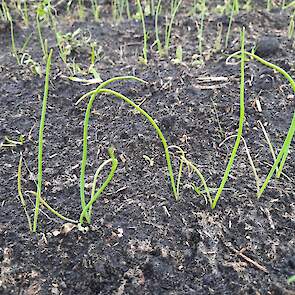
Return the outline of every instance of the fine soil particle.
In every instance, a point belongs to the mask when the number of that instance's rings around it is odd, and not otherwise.
[[[114,146],[119,163],[114,179],[94,206],[91,227],[84,233],[60,221],[43,207],[40,217],[38,234],[30,235],[23,209],[17,197],[17,169],[21,154],[23,158],[22,188],[31,215],[37,173],[38,133],[44,83],[44,64],[37,35],[33,33],[27,49],[31,60],[19,67],[11,54],[9,29],[0,30],[0,140],[5,143],[5,137],[17,142],[22,134],[25,138],[25,144],[0,148],[0,207],[0,294],[115,294],[199,294],[295,294],[294,285],[288,284],[286,279],[295,273],[294,227],[295,215],[294,190],[295,163],[294,140],[281,178],[272,180],[261,199],[257,200],[255,179],[243,143],[240,147],[228,182],[215,211],[210,209],[205,198],[194,193],[192,185],[200,186],[199,178],[186,168],[182,176],[180,200],[175,202],[171,191],[163,149],[161,143],[149,122],[125,103],[111,96],[101,95],[95,100],[90,118],[88,161],[86,181],[88,197],[96,168],[108,158],[107,149]],[[280,12],[276,11],[266,12],[260,3],[249,13],[241,12],[234,20],[227,50],[221,53],[216,43],[221,21],[220,16],[212,12],[205,20],[203,58],[196,59],[197,46],[195,26],[198,16],[189,17],[184,7],[177,16],[169,56],[160,59],[153,46],[153,20],[147,20],[147,28],[150,32],[148,66],[142,65],[137,61],[142,51],[142,27],[139,21],[126,19],[116,24],[111,18],[109,0],[102,7],[100,22],[81,22],[61,9],[59,29],[66,33],[81,29],[80,40],[71,43],[70,60],[75,60],[82,71],[89,68],[91,42],[96,41],[99,48],[99,60],[94,67],[104,80],[119,75],[135,75],[145,80],[147,84],[130,81],[115,83],[110,87],[135,101],[155,119],[170,145],[177,145],[185,150],[187,158],[197,165],[207,180],[210,188],[218,187],[233,146],[239,119],[239,64],[226,62],[227,55],[239,50],[239,28],[244,25],[246,29],[246,47],[251,49],[261,36],[273,36],[258,41],[258,53],[287,70],[294,78],[294,50],[288,36],[288,11]],[[80,211],[79,180],[82,146],[83,124],[87,103],[74,104],[82,95],[96,86],[83,85],[65,78],[71,74],[59,57],[53,33],[44,27],[44,35],[54,50],[44,135],[43,196],[51,206],[66,216],[78,219]],[[246,115],[243,135],[259,176],[263,181],[274,161],[259,122],[264,125],[276,153],[280,149],[290,124],[295,104],[294,94],[287,81],[278,74],[253,61],[246,64]],[[19,49],[34,28],[25,28],[18,24],[15,28],[16,45]],[[177,45],[183,45],[183,61],[177,66],[172,61]],[[175,175],[180,164],[175,153],[172,158]],[[35,73],[39,63],[43,67],[42,79]],[[228,25],[224,22],[222,32],[225,37]],[[219,1],[209,1],[212,8]],[[108,174],[107,168],[102,177]]]

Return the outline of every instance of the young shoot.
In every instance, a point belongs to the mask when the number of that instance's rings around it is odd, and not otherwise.
[[[165,35],[164,46],[162,46],[162,45],[159,34],[159,18],[160,12],[162,8],[162,0],[159,0],[156,8],[155,23],[155,29],[156,39],[155,43],[157,44],[158,51],[161,56],[164,55],[168,55],[168,52],[170,47],[172,31],[173,26],[176,15],[179,9],[182,2],[182,0],[173,0],[171,1],[170,10],[170,21],[167,15],[166,19],[165,30]]]
[[[147,65],[148,61],[147,54],[147,47],[148,35],[146,29],[145,21],[145,17],[143,11],[141,3],[141,0],[137,0],[137,4],[140,17],[142,22],[143,32],[143,39],[144,43],[143,48],[143,56],[142,60],[143,64]]]
[[[38,178],[37,187],[37,192],[35,206],[35,210],[33,224],[33,232],[36,232],[39,213],[39,209],[40,205],[42,188],[42,181],[43,167],[42,163],[43,159],[43,137],[45,124],[45,120],[47,105],[47,101],[49,89],[49,79],[51,63],[52,51],[51,49],[47,59],[46,69],[46,73],[44,91],[41,116],[39,131],[39,136],[38,157],[38,173],[37,180]]]
[[[140,79],[133,76],[127,76],[125,77],[115,77],[104,82],[99,85],[96,89],[89,92],[84,95],[79,99],[77,103],[86,98],[87,97],[91,96],[87,106],[84,123],[83,142],[83,150],[81,167],[80,180],[80,192],[82,209],[84,210],[86,206],[85,193],[85,173],[87,160],[88,140],[88,129],[89,121],[92,105],[97,95],[105,93],[113,96],[125,102],[133,107],[151,123],[161,141],[163,146],[167,164],[172,189],[175,199],[178,200],[179,198],[176,187],[174,177],[171,161],[170,155],[168,149],[168,145],[166,140],[162,132],[152,117],[140,107],[131,100],[125,96],[111,89],[107,89],[108,85],[116,81],[125,80],[135,80],[140,82],[145,83],[144,81]],[[90,218],[86,214],[86,219]]]
[[[240,143],[242,137],[244,120],[245,114],[245,107],[244,103],[245,89],[244,82],[245,84],[245,29],[243,28],[241,32],[241,55],[240,78],[240,111],[239,126],[237,135],[236,139],[230,158],[223,177],[220,185],[214,199],[211,207],[212,207],[213,210],[215,208],[224,188],[225,185],[227,181],[237,153]]]
[[[14,27],[13,20],[8,7],[5,1],[2,1],[2,5],[4,12],[4,13],[10,24],[11,39],[12,53],[14,57],[15,57],[18,65],[20,65],[20,60],[18,54],[18,52],[16,48],[15,42],[14,31]]]

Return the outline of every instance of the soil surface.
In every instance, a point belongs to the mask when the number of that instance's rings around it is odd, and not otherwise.
[[[255,179],[243,143],[241,145],[227,184],[216,209],[211,210],[205,199],[192,191],[191,184],[201,185],[198,177],[186,168],[182,178],[179,201],[175,201],[171,189],[162,145],[150,123],[122,101],[107,95],[100,95],[94,103],[90,120],[88,161],[86,183],[91,185],[96,168],[108,158],[107,149],[114,145],[119,164],[114,178],[94,207],[92,222],[85,234],[76,228],[64,234],[63,223],[42,206],[37,235],[30,235],[23,209],[18,198],[17,183],[17,168],[21,154],[24,158],[22,188],[27,202],[29,213],[33,213],[34,198],[30,192],[36,190],[38,134],[44,83],[44,63],[39,42],[33,23],[27,29],[18,16],[15,26],[16,47],[21,48],[29,34],[33,32],[26,51],[34,61],[42,65],[43,77],[33,73],[29,65],[18,65],[11,53],[9,26],[2,25],[0,33],[0,139],[3,144],[6,137],[18,141],[20,134],[25,137],[25,144],[0,148],[0,204],[0,261],[1,265],[0,294],[198,294],[295,294],[295,286],[286,281],[295,271],[295,245],[294,233],[295,211],[294,193],[295,183],[295,156],[293,143],[281,178],[272,180],[261,199],[257,200]],[[59,30],[66,33],[81,29],[79,43],[68,57],[86,71],[90,63],[90,42],[96,41],[101,50],[95,68],[103,80],[120,75],[135,75],[145,80],[147,84],[128,81],[111,84],[111,88],[134,100],[156,120],[170,145],[178,145],[186,151],[187,158],[198,165],[212,189],[218,187],[230,155],[238,128],[239,114],[239,88],[240,64],[225,62],[228,54],[239,50],[239,27],[246,26],[246,46],[249,50],[258,42],[259,53],[266,59],[282,67],[295,77],[293,40],[288,40],[288,28],[291,11],[276,9],[268,12],[260,0],[250,12],[242,11],[234,18],[228,49],[221,51],[215,47],[219,29],[223,25],[221,48],[223,48],[229,19],[212,11],[205,19],[203,63],[196,63],[197,43],[196,26],[199,16],[189,16],[186,1],[177,16],[169,56],[160,58],[152,44],[154,40],[153,18],[146,17],[149,40],[148,66],[138,63],[143,47],[141,21],[126,19],[114,24],[109,3],[105,1],[102,7],[100,22],[94,22],[89,10],[87,21],[78,21],[75,15],[69,16],[63,6],[57,8]],[[50,47],[54,49],[44,136],[43,195],[49,204],[65,216],[78,219],[80,214],[79,179],[82,150],[83,122],[87,103],[74,104],[82,95],[95,87],[69,81],[70,72],[59,57],[53,33],[48,26],[42,30]],[[295,98],[289,83],[278,74],[253,61],[246,63],[246,117],[243,135],[260,178],[264,179],[274,161],[259,122],[263,124],[277,153],[280,149],[290,124],[295,106]],[[179,64],[173,64],[177,45],[183,48],[183,61]],[[177,157],[172,158],[176,176],[179,163]],[[212,10],[218,1],[210,1]],[[102,177],[107,175],[107,168]]]

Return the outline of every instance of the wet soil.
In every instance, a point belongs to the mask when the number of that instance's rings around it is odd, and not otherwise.
[[[96,169],[108,157],[107,149],[114,145],[119,164],[115,177],[94,207],[92,223],[86,234],[75,228],[66,234],[61,233],[63,223],[42,207],[38,234],[31,235],[17,194],[17,168],[21,153],[27,166],[23,168],[22,186],[31,214],[33,197],[29,192],[34,190],[37,171],[38,134],[44,79],[32,73],[29,66],[18,66],[11,54],[9,26],[0,30],[0,141],[5,142],[5,136],[15,140],[24,134],[25,144],[14,147],[0,147],[0,203],[0,259],[1,265],[0,294],[259,294],[295,294],[295,286],[287,283],[287,278],[295,273],[294,227],[295,215],[294,189],[295,165],[294,140],[284,171],[285,175],[272,181],[261,199],[257,200],[255,180],[247,157],[245,146],[241,145],[227,184],[216,209],[211,210],[203,197],[196,195],[189,185],[201,183],[195,175],[185,169],[181,185],[181,199],[176,202],[172,195],[162,146],[149,122],[121,101],[106,95],[97,98],[93,106],[89,130],[89,153],[86,184],[91,183]],[[234,143],[234,137],[224,140],[237,133],[239,114],[239,65],[226,63],[227,54],[239,50],[239,27],[245,26],[247,34],[246,48],[250,49],[257,42],[265,42],[265,37],[275,39],[276,48],[262,53],[266,59],[284,68],[294,77],[294,53],[293,40],[288,40],[289,11],[274,10],[269,12],[258,5],[252,12],[241,12],[234,21],[228,49],[224,51],[213,50],[219,26],[223,23],[222,48],[228,24],[228,19],[212,12],[205,20],[204,63],[193,66],[192,56],[197,53],[195,25],[198,16],[188,16],[184,7],[177,18],[169,57],[159,58],[153,46],[153,20],[146,18],[150,37],[148,66],[138,63],[142,48],[142,29],[140,21],[124,19],[116,25],[110,17],[110,5],[104,3],[101,19],[97,24],[90,18],[83,22],[60,11],[59,25],[62,32],[72,32],[78,29],[101,46],[101,56],[95,67],[103,80],[120,75],[135,75],[147,81],[147,84],[127,81],[110,86],[136,102],[157,121],[170,145],[178,145],[186,151],[187,158],[197,164],[212,188],[218,187]],[[53,35],[49,28],[44,28],[45,34],[54,50],[45,130],[44,157],[43,195],[51,206],[66,216],[78,219],[80,211],[79,180],[82,146],[83,123],[87,103],[75,104],[79,97],[94,87],[71,82],[64,76],[71,75],[60,59]],[[259,176],[264,180],[273,160],[259,121],[264,124],[276,152],[280,149],[290,124],[295,104],[294,94],[284,77],[252,61],[246,64],[246,120],[243,134]],[[85,70],[89,65],[89,42],[79,46],[70,55]],[[33,59],[44,67],[40,45],[34,32],[27,49]],[[17,22],[15,29],[17,47],[21,47],[26,37],[34,28],[26,28]],[[173,64],[176,46],[181,44],[183,49],[183,62],[177,65]],[[175,156],[172,161],[176,175],[179,162]],[[257,99],[261,105],[261,111],[257,107]],[[212,77],[206,83],[203,77]]]

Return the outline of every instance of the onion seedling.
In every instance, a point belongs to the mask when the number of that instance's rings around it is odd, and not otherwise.
[[[276,170],[277,170],[276,177],[279,178],[282,173],[283,168],[288,155],[290,146],[295,132],[295,112],[294,110],[291,123],[286,137],[284,141],[283,145],[270,170],[264,182],[257,195],[258,199],[261,197],[269,182]],[[295,82],[289,74],[284,70],[278,66],[263,59],[252,52],[245,52],[243,53],[253,59],[255,59],[262,64],[278,72],[284,76],[289,82],[295,94]],[[233,57],[237,57],[241,52],[233,53],[229,58]]]
[[[143,11],[141,3],[141,0],[137,0],[137,3],[139,14],[141,18],[143,30],[143,37],[144,41],[143,50],[143,62],[146,66],[148,61],[147,56],[147,47],[148,35],[146,29],[145,21],[145,17]]]
[[[200,24],[197,35],[198,43],[198,50],[200,55],[202,55],[203,51],[203,40],[204,22],[206,10],[206,0],[202,0],[201,3],[201,17]]]
[[[18,167],[17,180],[18,193],[19,197],[20,200],[26,216],[30,232],[34,231],[33,230],[32,226],[31,219],[27,211],[27,207],[26,202],[23,196],[22,189],[21,179],[22,175],[22,163],[23,159],[21,154]]]
[[[8,7],[5,1],[2,1],[2,5],[4,12],[4,13],[10,24],[11,39],[12,53],[13,55],[16,59],[18,65],[20,65],[20,61],[16,47],[15,42],[14,31],[14,27],[13,20]]]
[[[80,192],[82,209],[84,210],[86,206],[85,195],[85,174],[87,158],[87,143],[88,131],[89,119],[92,105],[97,95],[105,93],[113,96],[125,102],[133,107],[142,115],[147,118],[155,130],[162,143],[164,150],[169,175],[172,189],[175,199],[178,201],[179,197],[177,193],[177,189],[175,183],[173,171],[167,142],[162,132],[152,117],[140,107],[131,100],[125,96],[113,90],[105,88],[111,83],[117,81],[131,79],[144,83],[146,82],[142,80],[133,76],[125,76],[121,77],[115,77],[104,82],[99,85],[96,89],[89,92],[82,96],[77,102],[78,103],[86,97],[91,96],[90,100],[89,100],[85,116],[84,124],[83,141],[83,150],[81,167],[80,180]]]
[[[38,175],[37,192],[35,205],[35,209],[33,225],[33,232],[36,232],[39,213],[39,209],[41,197],[42,185],[42,176],[43,168],[42,170],[43,152],[43,138],[45,123],[46,110],[47,106],[47,101],[49,89],[49,79],[51,63],[51,59],[53,50],[51,49],[47,59],[46,69],[46,73],[44,91],[43,99],[41,116],[39,132],[38,155]]]
[[[91,210],[92,206],[100,196],[104,190],[108,185],[111,181],[114,175],[118,165],[118,161],[115,157],[114,151],[111,147],[108,151],[110,158],[111,161],[108,161],[104,162],[98,169],[95,175],[91,194],[91,198],[87,205],[85,203],[85,205],[80,216],[79,222],[81,226],[82,225],[84,221],[84,217],[86,219],[89,224],[90,222]],[[101,172],[105,165],[109,163],[110,162],[111,162],[112,166],[111,170],[107,178],[103,183],[101,187],[95,192],[96,187],[96,183],[99,173]],[[91,110],[91,105],[90,108]]]
[[[288,155],[289,150],[295,131],[295,112],[294,110],[292,121],[283,145],[280,152],[277,157],[276,160],[273,165],[267,176],[265,181],[262,186],[258,194],[258,199],[262,195],[270,180],[278,166],[279,166],[277,174],[276,173],[277,178],[279,178],[281,174],[286,160]],[[255,59],[264,65],[268,67],[273,69],[283,75],[289,82],[292,88],[294,93],[295,93],[295,82],[289,74],[284,70],[278,66],[267,61],[258,56],[253,53],[246,52],[247,55]]]
[[[220,185],[214,199],[211,207],[212,207],[213,210],[215,208],[223,190],[226,183],[234,161],[237,151],[239,147],[242,136],[244,120],[245,112],[244,98],[245,94],[245,84],[244,86],[245,80],[245,29],[243,28],[241,32],[241,55],[240,78],[240,108],[239,125],[237,137],[226,169]]]
[[[40,3],[37,9],[36,14],[36,23],[38,35],[39,40],[43,54],[43,58],[46,60],[48,56],[48,47],[46,38],[44,41],[43,38],[42,33],[40,20],[44,20],[43,19],[46,15],[46,9],[43,3]]]
[[[225,48],[229,47],[228,46],[230,35],[231,30],[234,16],[235,12],[235,7],[234,2],[233,2],[231,11],[229,19],[228,29],[226,35],[225,44]]]
[[[167,55],[168,53],[171,41],[172,28],[174,23],[175,18],[178,11],[182,2],[182,0],[172,0],[170,4],[170,22],[166,16],[165,32],[165,36],[164,49],[163,48],[160,40],[159,33],[159,27],[158,22],[159,16],[162,6],[162,0],[159,0],[156,8],[155,23],[155,29],[156,39],[155,43],[157,44],[159,54],[162,55]]]

